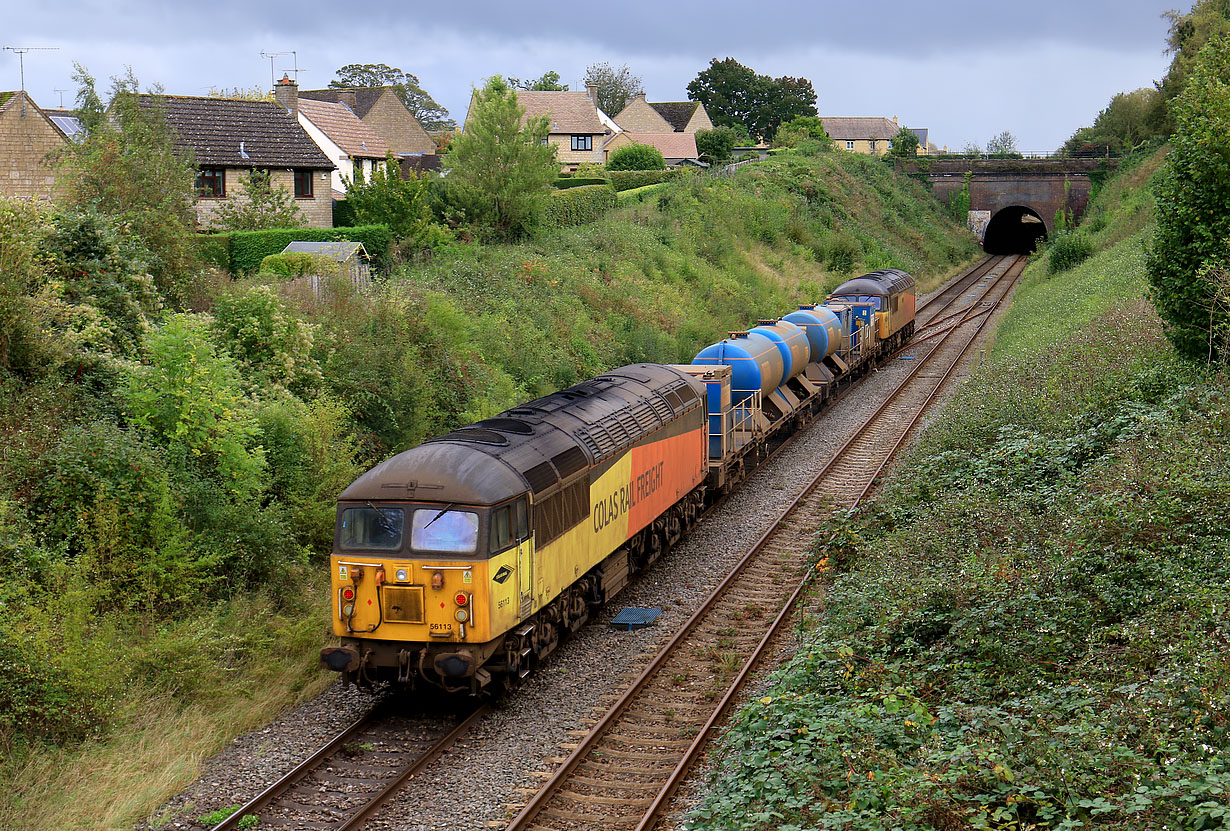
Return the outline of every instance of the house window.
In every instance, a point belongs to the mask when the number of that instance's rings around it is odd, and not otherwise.
[[[876,140],[869,140],[869,148],[870,152],[875,153],[877,148],[876,147],[877,143]]]
[[[846,149],[852,151],[855,149],[855,142],[852,140],[846,140]]]
[[[296,198],[311,198],[313,195],[313,171],[309,170],[294,170],[294,193]]]
[[[891,150],[893,149],[893,142],[892,140],[888,140],[887,145],[888,145],[888,149]]]
[[[220,198],[225,196],[225,169],[220,167],[203,167],[198,170],[196,177],[196,186],[198,194],[203,197],[216,197]]]
[[[592,135],[573,135],[571,138],[571,149],[574,151],[592,151]]]

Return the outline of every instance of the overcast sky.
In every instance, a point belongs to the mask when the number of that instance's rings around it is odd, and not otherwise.
[[[205,95],[211,90],[270,86],[270,63],[260,52],[296,52],[274,58],[276,76],[298,65],[301,88],[325,87],[342,64],[383,62],[419,76],[422,86],[460,122],[473,86],[494,73],[530,78],[555,69],[565,82],[577,82],[593,62],[625,63],[642,78],[650,101],[685,100],[687,84],[714,58],[732,57],[763,74],[801,76],[813,81],[821,115],[898,117],[904,126],[929,128],[932,142],[956,150],[1009,129],[1022,150],[1054,150],[1078,127],[1089,124],[1114,93],[1150,85],[1166,71],[1164,12],[1175,0],[1035,0],[1021,3],[900,0],[824,2],[699,2],[543,3],[532,0],[450,0],[396,5],[222,0],[193,4],[156,0],[7,0],[0,46],[59,48],[25,54],[25,85],[37,104],[73,106],[72,63],[78,61],[100,80],[100,93],[129,64],[144,87],[157,82],[172,94]],[[17,55],[0,51],[0,91],[20,85]]]

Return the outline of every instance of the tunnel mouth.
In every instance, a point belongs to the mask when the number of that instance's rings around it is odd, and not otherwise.
[[[987,225],[983,243],[984,250],[989,254],[1007,255],[1014,254],[1027,254],[1034,251],[1039,241],[1047,238],[1046,225],[1037,212],[1025,206],[1010,206],[995,213]]]

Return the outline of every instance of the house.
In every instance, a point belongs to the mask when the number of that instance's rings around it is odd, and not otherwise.
[[[699,157],[696,145],[694,133],[674,132],[660,132],[638,133],[623,131],[610,137],[603,145],[604,161],[609,160],[611,151],[628,144],[637,143],[653,146],[661,152],[667,164],[674,166],[689,161],[697,161]]]
[[[309,90],[299,92],[300,101],[305,99],[343,104],[386,142],[389,149],[397,156],[436,153],[436,143],[397,95],[394,88],[379,87]]]
[[[282,186],[293,196],[309,227],[332,227],[332,191],[329,177],[335,166],[298,122],[292,82],[275,87],[275,102],[166,95],[141,97],[142,106],[161,107],[168,126],[174,131],[177,149],[193,152],[198,169],[197,177],[198,197],[196,208],[199,227],[210,227],[216,209],[228,199],[242,198],[242,184],[251,170],[268,170],[274,187]]]
[[[55,174],[48,157],[50,153],[65,146],[69,140],[65,133],[48,114],[37,106],[25,91],[0,92],[0,197],[13,197],[27,199],[51,199],[55,190]]]
[[[836,147],[859,153],[875,155],[885,155],[892,147],[892,142],[901,129],[896,117],[890,119],[882,117],[821,117],[825,130]],[[927,130],[922,128],[916,129],[910,128],[920,139],[919,155],[925,154],[930,151],[926,139]]]
[[[597,87],[590,85],[585,92],[563,91],[516,91],[518,104],[525,110],[522,123],[534,118],[546,116],[548,124],[547,142],[557,148],[557,159],[563,167],[571,169],[584,162],[600,163],[604,161],[603,142],[616,131],[596,105]],[[473,97],[466,118],[468,123],[474,104]]]
[[[346,190],[344,179],[353,180],[357,170],[364,181],[369,181],[376,167],[384,162],[390,150],[385,140],[360,119],[345,104],[300,98],[297,102],[298,121],[335,166],[331,180],[335,198],[343,198]]]
[[[674,132],[694,134],[701,130],[715,129],[703,105],[696,101],[647,103],[645,93],[640,93],[629,103],[613,119],[623,130],[638,133],[667,133]]]

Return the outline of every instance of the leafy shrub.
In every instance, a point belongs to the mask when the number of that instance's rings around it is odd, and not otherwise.
[[[1092,255],[1094,246],[1086,234],[1074,232],[1058,234],[1053,241],[1047,244],[1046,248],[1048,271],[1053,274],[1064,271],[1080,263]]]
[[[257,271],[263,259],[267,256],[281,253],[289,243],[296,241],[350,241],[361,242],[371,258],[373,266],[382,273],[387,271],[393,234],[386,225],[323,229],[319,228],[279,229],[260,231],[242,231],[218,236],[230,238],[228,269],[232,274],[249,274]]]
[[[225,233],[199,235],[196,239],[197,251],[197,257],[204,263],[226,270],[230,268],[230,234]],[[335,221],[334,225],[346,223],[339,223]]]
[[[616,192],[610,185],[589,185],[553,192],[545,216],[546,227],[557,227],[582,224],[593,221],[617,205]]]
[[[610,182],[617,191],[630,190],[652,184],[677,180],[689,174],[685,171],[680,169],[673,170],[612,171],[610,175]]]
[[[324,267],[325,274],[336,268],[336,261],[331,258],[306,252],[285,252],[264,257],[261,261],[259,271],[263,273],[274,274],[288,279],[318,273]]]
[[[562,176],[554,182],[554,187],[561,190],[576,187],[592,185],[607,185],[611,184],[609,179],[602,177]]]
[[[618,205],[622,206],[636,202],[644,201],[647,197],[664,189],[668,183],[657,183],[622,191],[617,193],[617,197]]]
[[[710,130],[701,130],[697,132],[695,137],[698,153],[703,156],[708,156],[716,162],[722,162],[730,159],[739,137],[735,130],[729,127],[720,126]]]
[[[312,355],[313,327],[290,312],[269,286],[257,286],[244,291],[227,293],[218,298],[211,326],[214,338],[240,365],[250,389],[257,390],[270,386],[289,390],[300,395],[309,396],[322,382],[320,367]]]
[[[655,147],[645,144],[633,143],[618,147],[610,153],[606,166],[609,171],[632,170],[664,170],[666,166],[662,153]]]

